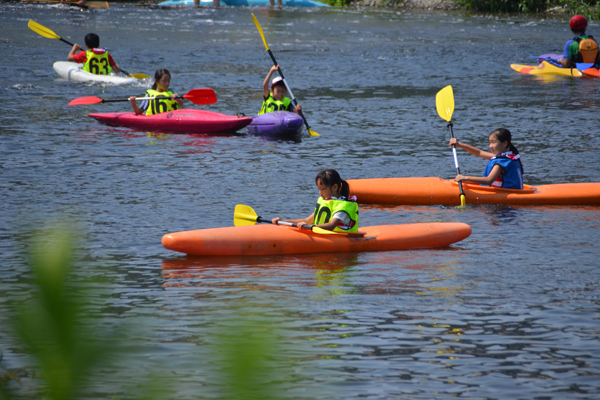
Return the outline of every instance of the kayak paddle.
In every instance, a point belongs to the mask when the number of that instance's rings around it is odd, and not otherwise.
[[[254,14],[251,14],[253,20],[258,29],[263,41],[267,51],[273,61],[274,65],[278,65],[278,64],[268,45],[262,29],[259,23]],[[292,98],[294,105],[296,106],[298,105],[297,101],[292,92],[286,81],[284,75],[279,67],[278,72],[282,79],[285,85],[287,90]],[[310,128],[307,121],[302,112],[299,109],[299,114],[302,118],[310,136],[320,136],[319,134]]]
[[[217,103],[217,98],[213,89],[192,89],[186,94],[175,97],[189,100],[195,104],[203,105]],[[117,102],[126,102],[130,99],[103,99],[93,96],[89,96],[87,97],[83,97],[77,98],[68,103],[69,106],[78,105],[86,105],[102,103]],[[151,100],[159,98],[167,98],[165,97],[137,97],[135,101]]]
[[[82,5],[77,4],[77,0],[20,0],[23,1],[46,2],[53,3],[65,3],[72,6],[87,7],[97,8],[102,9],[106,9],[110,7],[107,1],[95,1],[93,0],[87,1]]]
[[[437,111],[440,117],[448,122],[447,128],[449,129],[452,138],[454,138],[451,119],[454,109],[454,100],[452,86],[448,85],[437,93],[436,98],[436,105]],[[458,163],[455,145],[452,145],[453,156],[457,173],[460,174],[460,169]],[[462,182],[458,182],[460,190],[460,196],[461,206],[465,206],[465,194],[464,194]]]
[[[52,39],[57,39],[73,47],[73,44],[59,36],[51,30],[36,22],[32,20],[29,20],[28,27],[35,32],[44,37]],[[120,71],[128,76],[137,78],[138,79],[143,79],[150,78],[150,76],[141,73],[131,74],[123,69]]]
[[[241,226],[254,225],[257,223],[272,223],[272,221],[261,218],[256,213],[250,206],[239,204],[235,206],[234,215],[234,226]],[[314,226],[315,225],[309,226],[305,229],[310,229],[313,233],[330,235],[353,236],[364,236],[365,232],[338,232],[327,230]],[[277,225],[282,225],[286,226],[297,227],[298,224],[279,220],[281,221],[277,221]]]

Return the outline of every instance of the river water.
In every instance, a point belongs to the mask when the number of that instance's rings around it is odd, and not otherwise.
[[[506,126],[523,156],[526,183],[600,182],[598,81],[566,78],[544,79],[512,72],[509,63],[534,64],[530,54],[559,53],[569,36],[567,17],[485,15],[460,12],[336,9],[194,8],[162,9],[151,5],[112,4],[109,10],[80,11],[69,7],[1,2],[0,7],[0,85],[4,94],[0,99],[0,255],[0,350],[5,368],[32,368],[9,327],[14,304],[30,296],[31,275],[27,266],[27,241],[32,231],[54,220],[69,220],[79,237],[75,278],[92,286],[91,318],[102,326],[126,326],[117,360],[100,368],[81,398],[135,398],[148,381],[161,381],[161,398],[225,398],[227,364],[219,358],[232,348],[221,342],[222,333],[251,332],[233,323],[241,318],[254,326],[270,327],[271,368],[264,373],[276,398],[313,399],[458,398],[477,399],[591,399],[600,397],[600,298],[599,249],[600,207],[521,207],[486,205],[458,208],[362,206],[361,225],[458,220],[472,225],[471,237],[446,249],[369,253],[243,258],[189,258],[162,248],[161,236],[174,231],[230,226],[235,204],[248,204],[264,217],[295,218],[311,214],[318,193],[313,179],[320,168],[336,168],[344,178],[435,176],[451,179],[455,174],[446,123],[435,112],[435,94],[446,85],[453,85],[456,105],[453,117],[455,133],[460,140],[485,149],[489,131]],[[314,130],[322,135],[295,141],[270,141],[247,135],[154,134],[99,124],[86,113],[129,110],[128,102],[68,107],[70,99],[85,96],[117,98],[144,93],[148,82],[122,87],[70,83],[58,80],[51,63],[66,59],[69,45],[41,37],[26,27],[31,18],[68,40],[82,44],[86,33],[94,31],[124,69],[151,75],[160,67],[172,72],[172,88],[181,93],[206,86],[215,89],[219,102],[202,108],[229,114],[255,114],[261,105],[261,85],[271,63],[249,14],[253,12],[261,23],[269,43]],[[458,150],[462,173],[480,175],[485,161]],[[598,24],[590,25],[589,32],[598,34]]]

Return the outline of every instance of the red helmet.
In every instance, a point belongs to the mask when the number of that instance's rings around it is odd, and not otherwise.
[[[588,23],[585,17],[581,15],[576,15],[571,18],[570,23],[570,29],[574,31],[585,31],[586,27],[587,27]]]

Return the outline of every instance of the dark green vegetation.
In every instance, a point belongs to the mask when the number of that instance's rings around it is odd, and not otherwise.
[[[598,0],[495,0],[454,0],[455,5],[474,11],[489,12],[512,13],[538,13],[545,12],[550,10],[569,15],[582,14],[590,20],[595,20],[600,19],[600,11],[598,8]],[[378,2],[359,0],[320,0],[332,6],[367,5],[373,5],[373,3],[382,7],[389,7],[394,8],[401,7],[408,3],[403,0],[382,0]],[[414,0],[409,4],[412,6],[420,4],[418,0]]]
[[[568,14],[580,14],[592,19],[597,19],[599,15],[597,8],[597,0],[577,1],[579,0],[455,0],[457,4],[472,10],[491,12],[514,12],[533,13],[542,12],[554,8],[559,7]]]

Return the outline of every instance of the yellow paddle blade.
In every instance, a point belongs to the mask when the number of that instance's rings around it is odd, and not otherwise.
[[[265,47],[268,52],[269,48],[269,47],[265,38],[264,33],[258,21],[254,15],[255,14],[251,14],[253,20],[261,36],[264,43]]]
[[[239,204],[235,206],[234,215],[234,226],[238,226],[255,225],[258,217],[254,210],[250,206]]]
[[[150,76],[140,73],[136,73],[128,75],[137,79],[145,79],[150,78]]]
[[[454,108],[454,99],[452,87],[453,86],[449,85],[444,88],[437,93],[436,98],[436,103],[437,111],[440,117],[450,123]]]
[[[464,193],[463,195],[460,195],[461,205],[461,207],[465,207],[466,201]]]
[[[59,36],[51,30],[47,28],[32,20],[29,20],[28,25],[29,28],[40,35],[47,38],[56,39],[61,39],[61,37]]]
[[[308,129],[309,136],[320,136],[320,134],[311,129]]]

